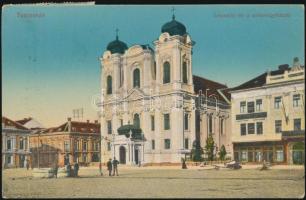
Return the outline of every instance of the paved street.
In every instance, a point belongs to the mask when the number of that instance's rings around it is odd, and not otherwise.
[[[260,171],[256,168],[250,169],[233,170],[225,169],[216,170],[211,167],[199,168],[201,167],[195,167],[183,170],[178,167],[165,167],[161,168],[153,167],[137,168],[125,167],[119,166],[119,177],[98,176],[98,168],[80,168],[80,178],[54,178],[50,179],[32,178],[32,171],[23,169],[7,169],[3,171],[2,184],[2,192],[5,197],[14,198],[46,197],[84,198],[88,197],[119,198],[135,197],[144,198],[146,197],[157,198],[165,197],[170,198],[189,197],[202,198],[225,197],[242,198],[255,197],[283,197],[302,198],[305,192],[304,187],[305,186],[304,171],[302,167],[295,169],[272,169],[265,171]]]

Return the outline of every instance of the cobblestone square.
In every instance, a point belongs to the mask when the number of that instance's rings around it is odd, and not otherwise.
[[[211,167],[202,168],[198,167],[190,167],[186,170],[180,169],[180,167],[140,167],[119,167],[119,176],[112,177],[106,176],[107,172],[104,167],[104,176],[99,176],[99,169],[93,168],[81,168],[79,172],[80,178],[49,178],[51,179],[32,178],[32,170],[18,169],[7,169],[2,171],[2,191],[3,197],[12,198],[116,198],[192,198],[218,198],[222,197],[229,198],[267,198],[271,197],[278,198],[304,198],[305,189],[304,169],[272,169],[264,171],[257,169],[246,169],[236,170],[224,169],[216,170]]]

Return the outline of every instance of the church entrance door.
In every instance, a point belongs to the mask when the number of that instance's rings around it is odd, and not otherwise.
[[[120,145],[119,152],[119,160],[120,164],[126,164],[126,151],[125,147],[121,146]]]
[[[135,149],[134,153],[135,157],[135,164],[138,164],[139,162],[139,155],[138,157],[139,153],[138,149]]]

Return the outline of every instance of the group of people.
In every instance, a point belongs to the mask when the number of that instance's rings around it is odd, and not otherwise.
[[[79,166],[78,162],[75,162],[74,166],[70,165],[70,164],[69,162],[66,166],[67,176],[70,177],[78,177]]]
[[[114,158],[112,161],[111,157],[107,163],[107,169],[109,172],[109,176],[115,176],[115,173],[118,177],[118,166],[119,162],[114,156]]]

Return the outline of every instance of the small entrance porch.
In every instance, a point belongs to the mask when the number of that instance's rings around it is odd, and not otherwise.
[[[112,160],[114,156],[120,163],[120,164],[135,165],[143,164],[145,162],[144,157],[144,140],[143,135],[141,129],[136,127],[133,125],[123,125],[118,129],[118,133],[119,134],[115,135],[114,140],[112,144]]]

